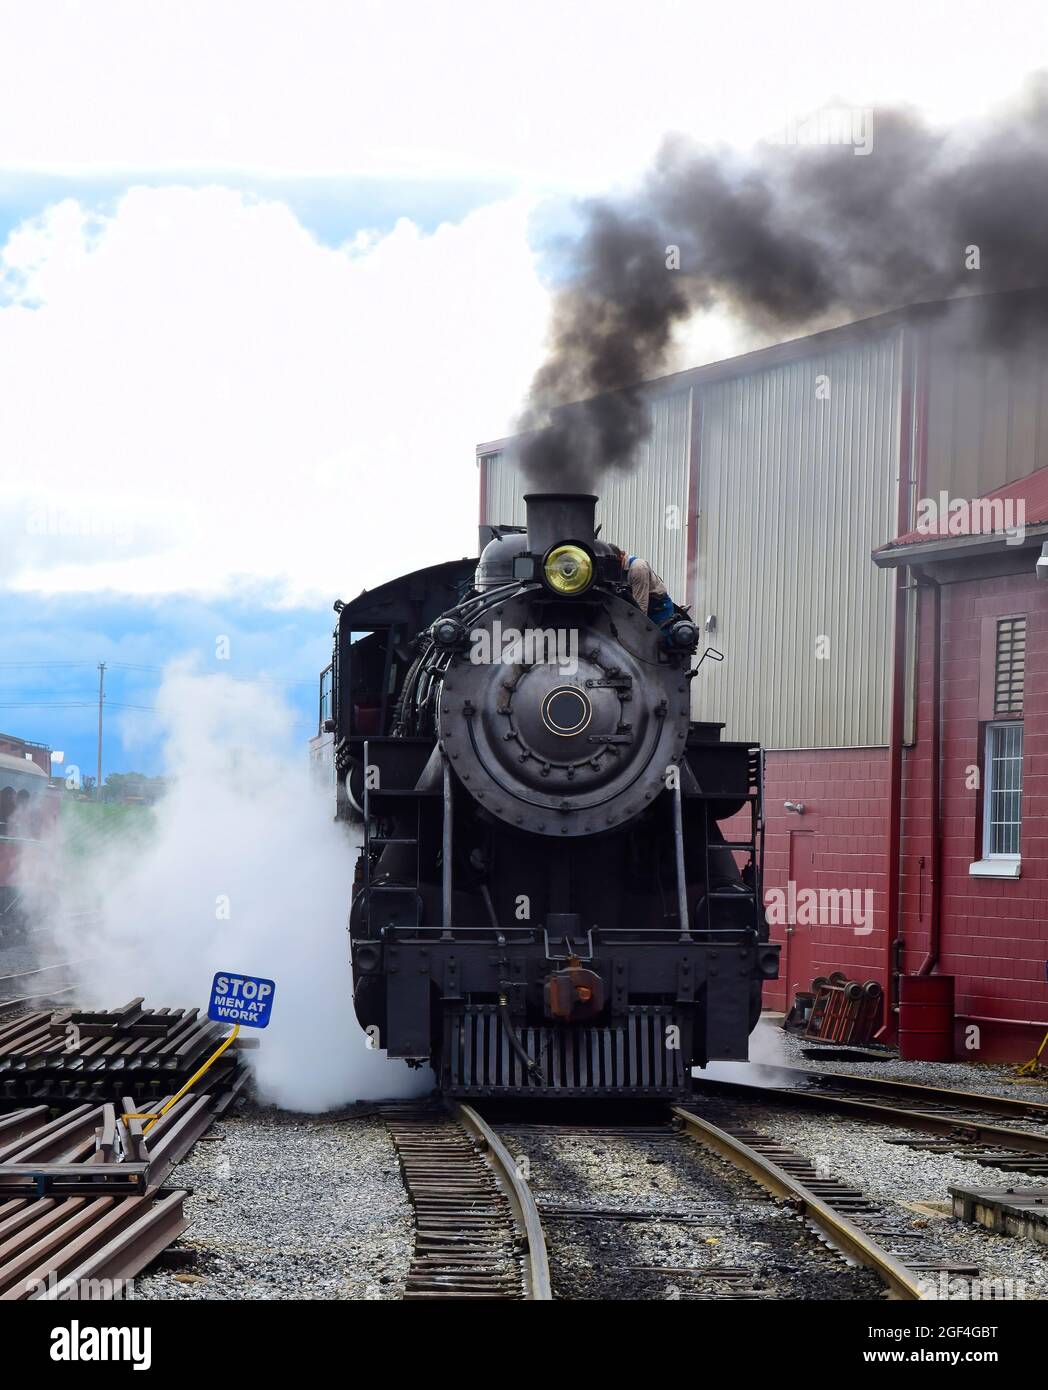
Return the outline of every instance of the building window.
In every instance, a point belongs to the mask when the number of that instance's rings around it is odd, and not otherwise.
[[[985,860],[1017,860],[1020,855],[1023,725],[1015,720],[1003,723],[992,723],[987,726],[984,765],[985,795],[983,822],[983,855]]]
[[[1000,619],[997,623],[995,658],[994,699],[993,711],[994,717],[1009,715],[1021,715],[1023,708],[1026,637],[1026,617],[1020,616]]]

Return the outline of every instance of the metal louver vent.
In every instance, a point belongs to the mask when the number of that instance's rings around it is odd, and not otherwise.
[[[995,661],[994,715],[1021,714],[1023,710],[1023,699],[1026,641],[1026,617],[1011,617],[998,621]]]

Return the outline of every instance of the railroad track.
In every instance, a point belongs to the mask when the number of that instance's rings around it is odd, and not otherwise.
[[[548,1234],[557,1295],[569,1299],[723,1300],[876,1298],[883,1282],[894,1297],[919,1298],[920,1268],[908,1269],[893,1251],[877,1247],[874,1233],[857,1227],[844,1212],[870,1218],[874,1231],[887,1227],[892,1215],[836,1179],[815,1172],[808,1160],[750,1131],[748,1148],[679,1108],[651,1106],[650,1120],[625,1123],[545,1121],[533,1107],[503,1113],[497,1125],[511,1151],[522,1151],[542,1176],[537,1203]],[[734,1175],[700,1157],[700,1134],[705,1145],[733,1164]],[[785,1210],[769,1215],[768,1196],[778,1199]]]
[[[887,1100],[905,1101],[915,1109],[925,1108],[934,1112],[944,1107],[1006,1117],[1019,1121],[1026,1120],[1048,1125],[1048,1103],[1023,1097],[1000,1096],[843,1072],[821,1072],[815,1069],[759,1064],[737,1064],[740,1070],[745,1068],[769,1079],[764,1084],[770,1089],[817,1089],[821,1093],[873,1098],[879,1096]],[[701,1084],[705,1084],[707,1077],[695,1078]],[[720,1077],[710,1078],[718,1082]]]
[[[876,1081],[867,1095],[861,1085],[842,1087],[836,1077],[830,1090],[784,1091],[732,1083],[702,1083],[718,1097],[702,1115],[689,1106],[674,1106],[671,1123],[617,1125],[545,1123],[511,1117],[499,1124],[514,1145],[573,1136],[598,1145],[601,1154],[618,1140],[650,1150],[647,1162],[664,1163],[684,1137],[726,1161],[795,1214],[824,1243],[850,1263],[872,1272],[890,1299],[911,1300],[935,1296],[943,1276],[979,1277],[978,1266],[957,1263],[922,1223],[914,1223],[912,1213],[893,1202],[872,1197],[763,1129],[751,1106],[754,1100],[775,1104],[785,1098],[806,1106],[831,1108],[917,1131],[920,1137],[903,1140],[919,1148],[931,1147],[923,1136],[931,1126],[943,1136],[941,1148],[964,1146],[964,1156],[991,1164],[1013,1157],[1016,1165],[1037,1171],[1048,1150],[1048,1134],[1007,1128],[988,1121],[986,1111],[1034,1123],[1048,1122],[1048,1107],[1033,1102],[967,1094],[961,1097],[932,1088]],[[731,1299],[777,1297],[775,1273],[748,1263],[708,1263],[701,1241],[717,1246],[723,1238],[717,1231],[726,1214],[713,1203],[673,1206],[594,1201],[587,1192],[585,1200],[564,1203],[539,1199],[542,1220],[556,1232],[562,1223],[622,1230],[651,1223],[660,1229],[702,1227],[693,1246],[697,1263],[627,1263],[620,1254],[615,1270],[623,1279],[638,1278],[635,1296]],[[628,1256],[630,1241],[622,1237],[597,1241],[600,1258],[614,1265],[616,1243]],[[730,1097],[744,1095],[748,1106],[731,1108]]]
[[[15,1012],[21,1007],[61,998],[77,988],[76,967],[88,963],[92,957],[82,957],[75,959],[65,960],[27,970],[0,976],[0,1018]]]
[[[379,1109],[396,1147],[407,1192],[415,1210],[416,1241],[404,1295],[406,1300],[480,1299],[546,1301],[552,1298],[544,1234],[530,1190],[498,1136],[470,1106],[454,1103],[444,1108],[435,1104],[385,1105]]]
[[[807,1157],[763,1133],[734,1121],[721,1127],[685,1108],[675,1106],[673,1112],[689,1136],[745,1173],[767,1191],[788,1204],[830,1244],[849,1259],[873,1271],[882,1280],[892,1299],[919,1300],[922,1296],[921,1275],[926,1272],[944,1270],[948,1267],[933,1261],[904,1261],[889,1245],[908,1238],[885,1224],[891,1217],[883,1205],[832,1174],[822,1171]]]
[[[985,1167],[1048,1177],[1048,1103],[986,1095],[846,1074],[809,1072],[801,1069],[774,1068],[767,1072],[782,1084],[761,1085],[738,1080],[696,1079],[697,1094],[737,1095],[752,1100],[774,1100],[782,1104],[854,1115],[908,1132],[902,1137],[888,1141],[931,1152],[952,1153]],[[1014,1120],[1013,1126],[998,1123],[1002,1116]]]

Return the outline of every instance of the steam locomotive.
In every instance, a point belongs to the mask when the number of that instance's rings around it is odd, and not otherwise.
[[[363,827],[349,925],[357,1018],[390,1056],[433,1065],[443,1092],[458,1097],[682,1097],[689,1093],[691,1067],[718,1058],[744,1059],[760,1011],[762,980],[776,977],[778,947],[769,943],[762,905],[762,751],[752,743],[722,741],[720,724],[691,721],[690,689],[701,635],[684,608],[657,625],[633,603],[620,558],[595,532],[595,496],[541,493],[525,497],[527,527],[492,527],[480,558],[424,568],[339,604],[332,662],[321,679],[321,726],[334,760],[338,815]]]

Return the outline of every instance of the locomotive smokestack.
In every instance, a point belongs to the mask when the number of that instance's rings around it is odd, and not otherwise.
[[[588,494],[562,493],[525,494],[527,532],[529,550],[536,554],[543,554],[556,544],[574,540],[592,548],[595,540],[595,508],[598,497]]]

